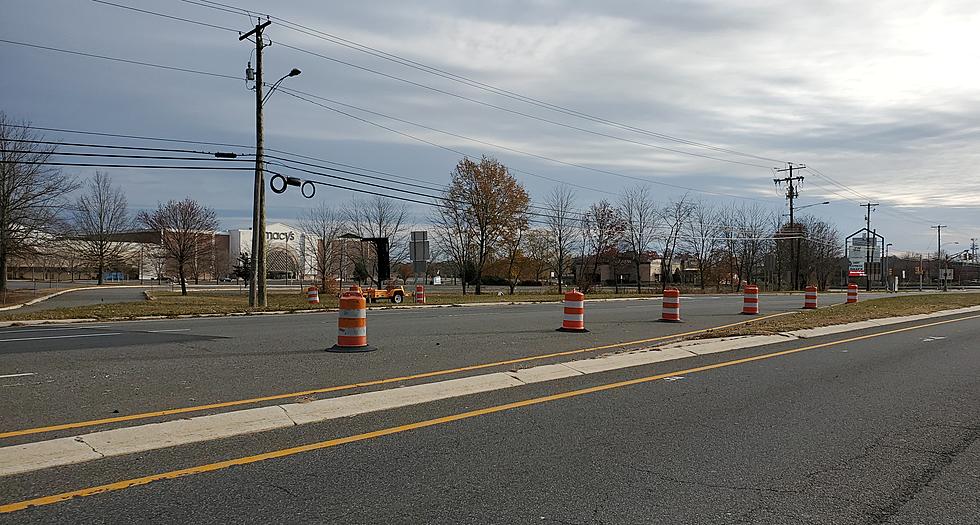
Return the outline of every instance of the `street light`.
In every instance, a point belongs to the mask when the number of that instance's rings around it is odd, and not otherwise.
[[[826,205],[830,204],[830,201],[825,201],[823,202],[815,203],[802,206],[793,208],[797,211],[811,207],[816,206],[822,205]],[[787,216],[790,214],[784,214],[781,216]]]
[[[285,75],[278,80],[271,86],[269,91],[262,100],[263,106],[268,99],[279,86],[286,78],[293,77],[297,76],[301,74],[301,70],[297,68],[293,68],[290,72]]]
[[[249,285],[249,305],[255,307],[262,307],[266,306],[266,227],[264,175],[264,139],[263,108],[264,104],[285,78],[296,76],[302,72],[295,68],[275,82],[264,97],[262,93],[263,84],[262,79],[262,45],[261,27],[256,27],[257,35],[257,65],[255,81],[256,101],[256,138],[254,196],[253,202],[252,273]]]

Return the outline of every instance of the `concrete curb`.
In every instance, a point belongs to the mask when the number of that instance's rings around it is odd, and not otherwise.
[[[906,322],[980,311],[980,305],[926,314],[880,319],[778,334],[684,341],[648,348],[559,363],[478,375],[317,400],[310,402],[281,404],[114,429],[0,448],[0,476],[13,475],[52,467],[224,438],[398,408],[445,399],[504,389],[576,376],[616,370],[703,355],[774,344],[807,338],[896,324]]]

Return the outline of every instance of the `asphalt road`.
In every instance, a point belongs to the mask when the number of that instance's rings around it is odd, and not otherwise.
[[[694,296],[682,299],[682,323],[660,323],[660,300],[634,300],[587,303],[585,334],[555,332],[563,317],[561,304],[514,305],[372,310],[368,315],[369,342],[380,349],[374,353],[338,354],[323,351],[336,342],[337,313],[324,313],[0,328],[0,374],[34,374],[0,380],[1,432],[12,430],[279,394],[448,369],[660,337],[745,321],[739,296]],[[763,296],[762,314],[799,310],[802,296]],[[842,295],[826,296],[825,302],[842,301]]]
[[[117,287],[107,286],[99,289],[74,291],[59,295],[38,303],[17,309],[15,312],[20,313],[34,312],[61,308],[65,308],[105,303],[137,302],[145,300],[143,293],[143,288]]]
[[[816,523],[976,523],[980,510],[980,448],[980,318],[895,333],[889,332],[928,321],[706,356],[560,380],[299,427],[2,478],[2,503],[39,496],[424,421],[430,425],[349,443],[111,491],[0,516],[3,523],[272,523]],[[670,378],[555,398],[546,396],[666,373]],[[753,360],[742,359],[878,333],[883,335]],[[525,406],[474,413],[459,421],[433,419],[525,400]],[[709,370],[687,371],[695,366],[724,365]]]

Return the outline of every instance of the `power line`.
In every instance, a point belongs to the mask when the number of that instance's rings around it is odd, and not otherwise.
[[[700,189],[638,177],[567,161],[529,152],[456,133],[443,130],[390,115],[367,109],[291,88],[280,88],[280,92],[329,110],[387,130],[428,144],[437,147],[458,153],[459,152],[437,144],[373,122],[311,99],[317,99],[373,115],[378,116],[424,129],[503,150],[571,167],[633,180],[644,183],[653,184],[700,193],[763,202],[769,202],[762,199]],[[594,191],[611,192],[590,188]]]
[[[174,66],[170,66],[141,61],[108,56],[41,45],[5,39],[0,39],[0,42],[8,44],[74,55],[142,66],[154,68],[195,74],[228,79],[241,80],[241,77],[229,75]]]
[[[280,46],[311,55],[323,59],[435,92],[509,113],[574,130],[669,152],[723,162],[768,169],[768,166],[718,157],[660,146],[583,128],[533,115],[501,106],[418,82],[386,73],[289,44],[278,42]],[[670,137],[670,140],[678,141],[683,143],[765,160],[775,160],[725,149],[685,140]],[[129,8],[138,12],[184,21],[193,21],[156,12],[133,8]],[[128,7],[101,0],[93,0],[101,3],[117,7]],[[322,38],[307,31],[299,31],[310,36]],[[213,26],[219,29],[232,30],[221,26]],[[662,139],[670,136],[658,134]],[[578,112],[564,112],[574,115]],[[594,117],[589,119],[599,121]]]
[[[469,86],[525,103],[595,122],[650,136],[680,143],[760,160],[783,163],[783,160],[756,155],[682,138],[621,123],[562,106],[550,103],[475,80],[387,52],[281,18],[265,14],[267,18],[275,20],[286,28],[357,51]],[[260,13],[227,4],[209,1],[180,0],[187,3],[235,14],[258,15]]]

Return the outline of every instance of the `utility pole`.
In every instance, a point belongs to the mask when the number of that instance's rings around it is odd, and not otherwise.
[[[945,263],[940,268],[941,252],[941,229],[948,226],[939,224],[941,225],[931,226],[931,228],[937,229],[937,267],[940,279],[942,281],[943,291],[947,291],[947,286],[944,273],[945,267]]]
[[[793,183],[797,181],[802,182],[805,178],[802,176],[793,176],[793,170],[799,170],[807,167],[804,165],[795,165],[792,163],[787,163],[787,168],[775,169],[776,173],[788,172],[788,176],[783,178],[774,178],[774,183],[778,184],[782,182],[788,183],[787,196],[789,204],[789,223],[791,228],[796,228],[794,212],[794,201],[799,195],[798,189]],[[791,257],[793,260],[793,277],[792,281],[793,289],[796,290],[800,288],[799,281],[800,266],[799,265],[799,257],[800,235],[802,235],[801,228],[794,236],[794,241],[791,250]]]
[[[878,206],[880,204],[869,202],[858,206],[867,207],[866,220],[865,246],[866,250],[866,291],[871,292],[871,286],[872,260],[872,253],[877,244],[872,244],[873,238],[870,226],[870,218],[872,209]]]
[[[263,115],[262,111],[263,99],[263,69],[262,54],[264,46],[263,31],[272,22],[268,20],[256,25],[254,29],[239,37],[240,42],[251,36],[255,36],[256,67],[255,75],[256,113],[256,136],[255,169],[253,196],[252,243],[251,263],[249,285],[249,305],[253,307],[266,307],[265,214],[265,208],[263,152],[264,143],[263,136]]]

